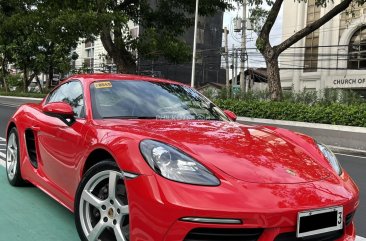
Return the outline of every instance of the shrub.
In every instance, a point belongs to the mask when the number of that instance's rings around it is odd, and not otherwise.
[[[223,109],[227,109],[233,111],[239,116],[258,118],[273,119],[293,121],[297,121],[328,124],[341,125],[366,127],[366,103],[355,103],[351,104],[335,103],[323,104],[325,103],[316,103],[312,105],[287,101],[277,102],[273,102],[261,100],[249,100],[225,99],[227,100],[218,99],[214,102]]]

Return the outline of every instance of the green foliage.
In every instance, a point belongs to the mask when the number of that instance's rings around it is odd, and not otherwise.
[[[309,105],[320,104],[326,105],[334,103],[347,104],[351,104],[366,103],[366,100],[360,96],[357,92],[351,90],[341,89],[328,89],[328,88],[321,91],[309,90],[305,89],[299,92],[288,91],[284,91],[284,95],[283,100],[287,102],[294,103],[301,103]],[[246,101],[270,101],[270,93],[268,90],[243,92],[233,93],[230,97],[228,89],[224,88],[215,96],[213,96],[208,93],[207,97],[211,99],[234,99]]]
[[[105,48],[116,64],[118,70],[135,70],[135,51],[139,51],[139,57],[146,59],[153,59],[164,58],[176,63],[186,62],[191,56],[191,51],[187,44],[179,38],[187,29],[193,25],[193,14],[196,0],[161,0],[157,1],[143,0],[127,0],[123,1],[109,0],[9,0],[0,2],[0,56],[4,56],[0,62],[14,63],[25,72],[25,85],[31,81],[26,79],[29,73],[48,72],[51,79],[53,72],[64,73],[70,70],[71,51],[76,45],[80,38],[90,40],[100,35]],[[231,0],[200,0],[200,16],[209,16],[221,11],[233,8]],[[140,25],[140,29],[146,30],[138,37],[133,39],[129,28],[131,22]]]
[[[270,95],[268,91],[260,91],[243,93],[239,93],[231,98],[227,98],[227,90],[220,91],[222,93],[215,96],[206,96],[215,100],[214,102],[223,109],[227,109],[233,111],[239,116],[258,118],[283,120],[330,124],[366,127],[366,100],[353,91],[349,90],[326,89],[320,92],[305,90],[297,93],[289,91],[285,92],[283,101],[274,102],[270,100]]]
[[[59,8],[53,8],[53,5],[46,1],[30,0],[13,0],[9,1],[0,1],[0,55],[5,56],[2,60],[2,66],[6,66],[9,63],[13,63],[24,73],[23,84],[24,90],[26,90],[33,77],[40,73],[65,73],[70,70],[71,56],[71,50],[75,47],[80,37],[87,36],[78,28],[74,28],[71,26],[79,26],[72,15],[68,15]]]
[[[5,80],[10,88],[12,87],[16,87],[18,89],[22,89],[23,87],[22,76],[19,74],[15,74],[17,75],[7,75],[5,78]]]
[[[215,103],[223,109],[227,109],[233,111],[239,116],[258,118],[271,119],[317,123],[340,125],[355,126],[366,127],[366,103],[358,104],[345,104],[337,103],[325,104],[317,103],[313,105],[309,105],[304,103],[297,103],[288,101],[276,102],[256,100],[250,101],[231,99],[225,100],[216,100]]]
[[[193,25],[195,6],[196,0],[161,0],[157,1],[143,0],[129,0],[123,1],[109,0],[95,1],[89,0],[85,1],[79,0],[74,1],[54,0],[44,0],[41,5],[50,6],[54,9],[61,9],[59,16],[60,22],[66,21],[70,22],[70,19],[77,18],[74,25],[69,26],[75,29],[84,30],[85,33],[94,34],[96,37],[102,33],[108,33],[105,37],[101,39],[108,53],[114,60],[119,71],[123,65],[133,69],[135,64],[135,58],[134,51],[139,51],[139,58],[150,59],[155,59],[164,58],[172,62],[179,63],[189,60],[191,51],[187,44],[181,40],[181,36],[187,29]],[[200,16],[210,16],[220,11],[224,11],[232,8],[231,1],[227,0],[200,0]],[[144,30],[137,39],[132,37],[129,27],[129,20],[140,25],[140,29]],[[109,33],[112,33],[113,38],[109,38]]]

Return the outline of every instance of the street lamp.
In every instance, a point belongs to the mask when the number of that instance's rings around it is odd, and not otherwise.
[[[194,35],[193,49],[192,70],[191,85],[192,89],[195,85],[195,76],[196,58],[196,52],[197,36],[198,18],[198,14],[199,0],[196,0],[195,18]]]

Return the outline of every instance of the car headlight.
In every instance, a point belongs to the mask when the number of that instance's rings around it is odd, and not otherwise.
[[[336,156],[335,155],[327,146],[323,144],[317,143],[318,147],[323,154],[329,162],[337,174],[340,175],[342,174],[342,168],[338,161]]]
[[[189,184],[209,186],[216,186],[220,184],[220,182],[209,170],[192,158],[175,148],[166,144],[157,141],[151,140],[143,140],[140,144],[140,150],[143,156],[148,163],[152,169],[160,175],[168,179],[175,181]]]

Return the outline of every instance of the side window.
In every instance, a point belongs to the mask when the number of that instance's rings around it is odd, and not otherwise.
[[[62,85],[52,93],[48,99],[48,103],[57,102],[65,102],[71,105],[74,111],[76,119],[77,118],[81,118],[85,116],[83,92],[81,83],[78,81],[71,81]]]

